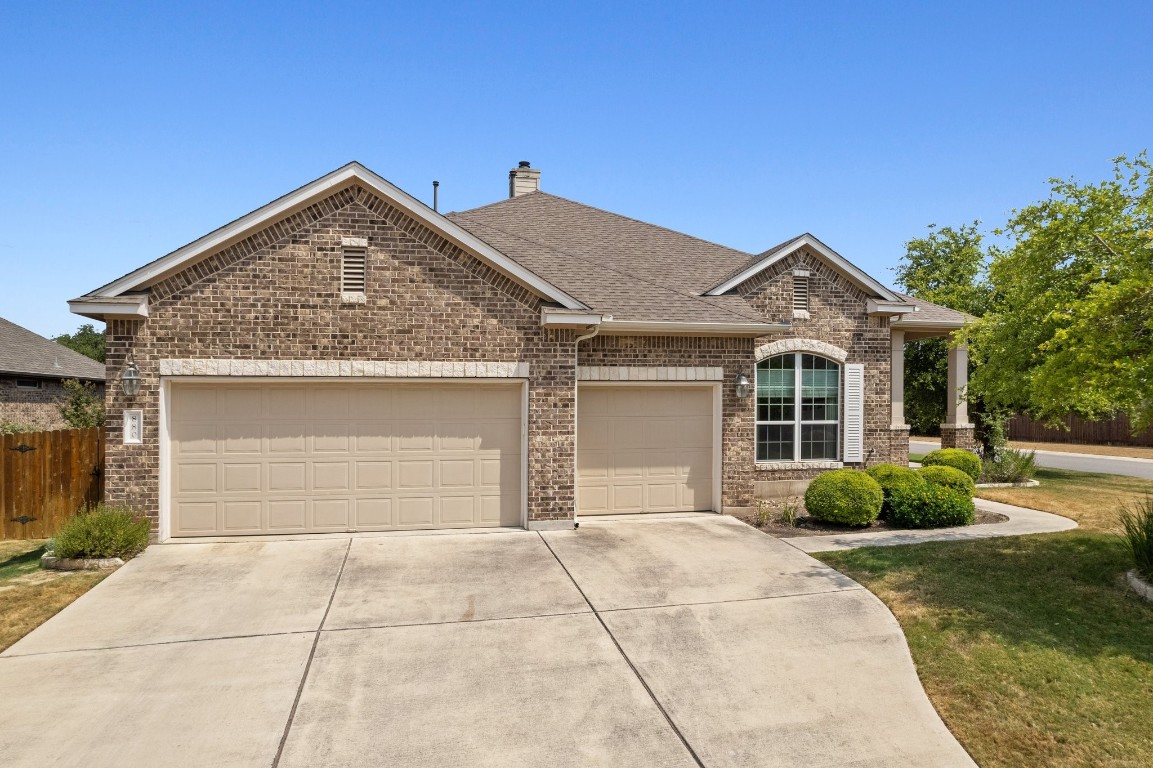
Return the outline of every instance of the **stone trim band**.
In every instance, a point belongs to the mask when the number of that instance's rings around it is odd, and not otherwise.
[[[723,368],[719,367],[656,366],[577,366],[577,381],[722,381],[724,377]]]
[[[528,378],[530,365],[525,362],[447,361],[366,361],[344,360],[263,360],[197,359],[163,359],[159,361],[160,376],[232,376],[255,377],[355,377],[378,378]]]
[[[760,361],[771,356],[791,352],[810,352],[844,363],[849,355],[846,351],[829,343],[813,339],[793,338],[786,338],[762,345],[755,349],[755,360]]]

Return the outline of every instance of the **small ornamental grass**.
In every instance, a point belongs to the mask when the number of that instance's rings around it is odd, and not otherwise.
[[[100,504],[91,511],[78,514],[68,520],[53,541],[52,554],[60,559],[130,558],[142,552],[148,545],[150,530],[150,522],[125,508],[111,507]]]
[[[948,486],[926,482],[920,485],[907,485],[894,488],[892,492],[890,518],[893,523],[910,528],[931,528],[970,525],[975,521],[975,507],[971,495]]]
[[[888,518],[891,511],[891,494],[893,489],[899,486],[922,484],[925,480],[909,467],[893,464],[878,464],[866,469],[866,474],[876,480],[883,490],[884,499],[881,514],[881,518]]]
[[[804,498],[805,506],[810,516],[825,521],[857,526],[863,526],[877,520],[885,497],[879,483],[863,471],[847,469],[840,469],[820,474],[810,482]]]
[[[1146,494],[1143,500],[1129,502],[1122,505],[1119,512],[1119,516],[1122,528],[1121,536],[1132,555],[1137,572],[1147,581],[1153,582],[1153,495]]]
[[[916,473],[919,477],[929,484],[951,488],[970,497],[974,495],[976,490],[974,480],[962,470],[946,465],[922,466]]]
[[[921,462],[922,466],[929,466],[940,465],[953,467],[962,471],[971,477],[975,483],[980,476],[982,467],[980,458],[974,453],[962,449],[950,448],[945,448],[932,451],[924,456]]]
[[[1000,447],[992,457],[986,456],[981,462],[981,481],[991,483],[1015,483],[1031,479],[1036,471],[1034,451],[1023,451],[1006,447]]]

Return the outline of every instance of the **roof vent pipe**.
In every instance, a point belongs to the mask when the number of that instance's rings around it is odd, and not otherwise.
[[[435,180],[432,182],[433,190],[433,208],[434,212],[438,212],[438,193],[439,181]]]
[[[540,190],[540,170],[531,168],[529,161],[520,161],[517,167],[509,172],[509,199]]]

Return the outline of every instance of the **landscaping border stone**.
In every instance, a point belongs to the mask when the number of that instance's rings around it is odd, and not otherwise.
[[[1040,482],[1033,479],[1029,479],[1021,481],[1004,483],[977,483],[976,488],[999,488],[1022,487],[1028,488],[1040,486]]]
[[[1153,585],[1143,579],[1138,573],[1135,568],[1126,572],[1127,580],[1130,586],[1139,596],[1148,601],[1153,602]]]
[[[101,558],[81,559],[59,558],[45,553],[41,559],[41,568],[64,571],[89,570],[112,570],[125,564],[121,558]]]

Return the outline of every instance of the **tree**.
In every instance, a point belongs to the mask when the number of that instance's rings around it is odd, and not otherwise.
[[[82,324],[74,334],[62,334],[52,338],[55,342],[100,362],[105,362],[105,332],[97,331],[92,324]]]
[[[991,298],[989,288],[984,278],[987,255],[983,248],[979,222],[955,227],[930,225],[928,235],[907,241],[904,258],[895,270],[898,283],[907,294],[978,316],[987,311]],[[905,349],[905,414],[914,434],[929,435],[937,433],[946,416],[947,397],[947,338],[933,338],[908,342]]]
[[[81,429],[102,426],[105,420],[104,401],[96,392],[95,386],[90,382],[81,382],[75,379],[68,379],[63,382],[65,393],[64,397],[57,403],[62,417],[69,426],[75,429]]]
[[[1052,423],[1071,412],[1092,419],[1105,418],[1120,410],[1129,413],[1137,430],[1153,421],[1153,168],[1144,152],[1133,159],[1115,158],[1113,179],[1086,185],[1070,180],[1051,179],[1050,198],[1015,212],[1001,233],[1008,237],[1012,246],[994,253],[988,275],[997,304],[965,334],[979,364],[969,387],[994,408],[1027,412]]]

